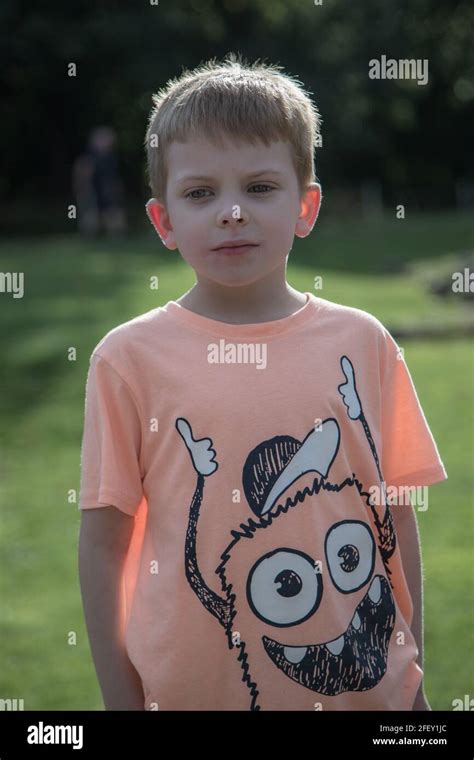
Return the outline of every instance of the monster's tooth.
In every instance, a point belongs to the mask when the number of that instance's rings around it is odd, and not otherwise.
[[[332,654],[336,655],[340,654],[344,646],[344,635],[342,635],[336,639],[326,643],[325,645]]]
[[[361,626],[361,620],[359,615],[357,611],[356,611],[353,617],[352,621],[352,625],[354,629],[359,630]]]
[[[284,649],[284,654],[287,660],[288,660],[294,664],[298,664],[302,660],[306,654],[308,647],[301,647],[286,646]]]
[[[377,575],[373,580],[369,589],[368,595],[372,602],[375,604],[379,602],[381,597],[381,586],[380,579]]]

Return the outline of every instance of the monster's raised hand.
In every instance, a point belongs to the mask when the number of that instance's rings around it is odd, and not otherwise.
[[[343,356],[341,359],[341,366],[347,382],[338,386],[338,390],[342,396],[344,403],[347,408],[349,417],[354,420],[359,418],[362,412],[360,402],[355,385],[353,365],[347,357]]]
[[[176,421],[176,427],[183,439],[191,455],[194,467],[199,474],[207,476],[213,473],[218,467],[218,463],[214,459],[216,452],[212,447],[213,443],[210,438],[204,438],[197,440],[194,439],[191,427],[185,418],[178,418]]]

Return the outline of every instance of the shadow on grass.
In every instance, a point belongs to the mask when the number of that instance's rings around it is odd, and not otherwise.
[[[0,244],[3,272],[22,272],[24,277],[24,294],[21,299],[5,293],[1,301],[1,319],[3,327],[2,391],[0,405],[0,413],[5,422],[14,421],[42,401],[61,372],[66,373],[78,367],[69,358],[71,349],[76,351],[77,360],[86,372],[92,348],[109,329],[137,315],[137,288],[156,301],[156,292],[149,290],[150,269],[156,269],[157,274],[164,266],[170,266],[169,254],[156,245],[142,245],[141,241],[84,241],[72,236],[38,240],[32,239]],[[144,302],[142,312],[153,306]]]

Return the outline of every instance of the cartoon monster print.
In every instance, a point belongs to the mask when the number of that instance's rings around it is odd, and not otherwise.
[[[221,555],[222,561],[216,570],[226,597],[221,596],[209,587],[200,573],[196,549],[197,528],[205,482],[218,468],[211,438],[195,439],[189,422],[181,417],[176,420],[176,427],[187,447],[197,476],[197,483],[190,507],[185,544],[185,573],[191,588],[203,605],[224,627],[230,649],[234,649],[233,622],[241,605],[246,605],[262,624],[281,629],[282,637],[272,638],[268,629],[258,642],[272,664],[290,679],[305,688],[327,696],[334,696],[347,691],[366,691],[377,685],[386,672],[389,644],[395,621],[395,604],[391,589],[389,561],[395,550],[396,538],[390,506],[384,498],[382,519],[372,499],[355,476],[335,485],[326,480],[339,448],[340,429],[336,419],[328,418],[309,432],[302,442],[288,435],[276,436],[257,445],[249,454],[243,468],[243,485],[248,504],[255,516],[231,532],[232,540]],[[301,550],[297,543],[302,534],[301,524],[291,529],[289,520],[303,517],[296,511],[306,509],[306,519],[314,519],[305,504],[315,511],[321,490],[333,499],[342,491],[347,504],[362,497],[371,513],[377,541],[368,522],[354,519],[341,519],[335,522],[332,510],[318,515],[318,534],[323,530],[320,550],[330,573],[324,582],[331,585],[350,606],[351,622],[337,638],[317,643],[301,642],[297,645],[282,642],[285,628],[291,631],[318,612],[324,593],[322,573],[317,572],[313,552]],[[361,422],[382,483],[383,478],[375,445],[358,396],[353,366],[346,355],[339,360],[346,380],[337,387],[350,420]],[[240,640],[238,657],[251,697],[250,710],[261,710],[257,702],[258,684],[252,679],[246,641]],[[283,493],[305,475],[314,472],[316,476],[310,488],[306,486],[282,504],[278,502]],[[235,552],[240,553],[237,575],[246,576],[239,587],[229,581],[228,572]],[[275,527],[282,519],[284,546],[271,543]],[[372,581],[354,609],[349,595],[362,591]],[[379,572],[375,572],[377,546],[379,554]],[[248,573],[241,573],[247,561]]]

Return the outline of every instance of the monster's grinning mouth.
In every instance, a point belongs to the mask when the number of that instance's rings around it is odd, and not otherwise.
[[[324,695],[336,695],[346,691],[363,691],[375,687],[386,671],[388,647],[395,620],[395,605],[388,581],[384,576],[376,575],[363,599],[359,604],[346,631],[336,639],[321,644],[297,646],[287,646],[265,636],[261,637],[267,653],[272,660],[288,677],[309,689]]]

